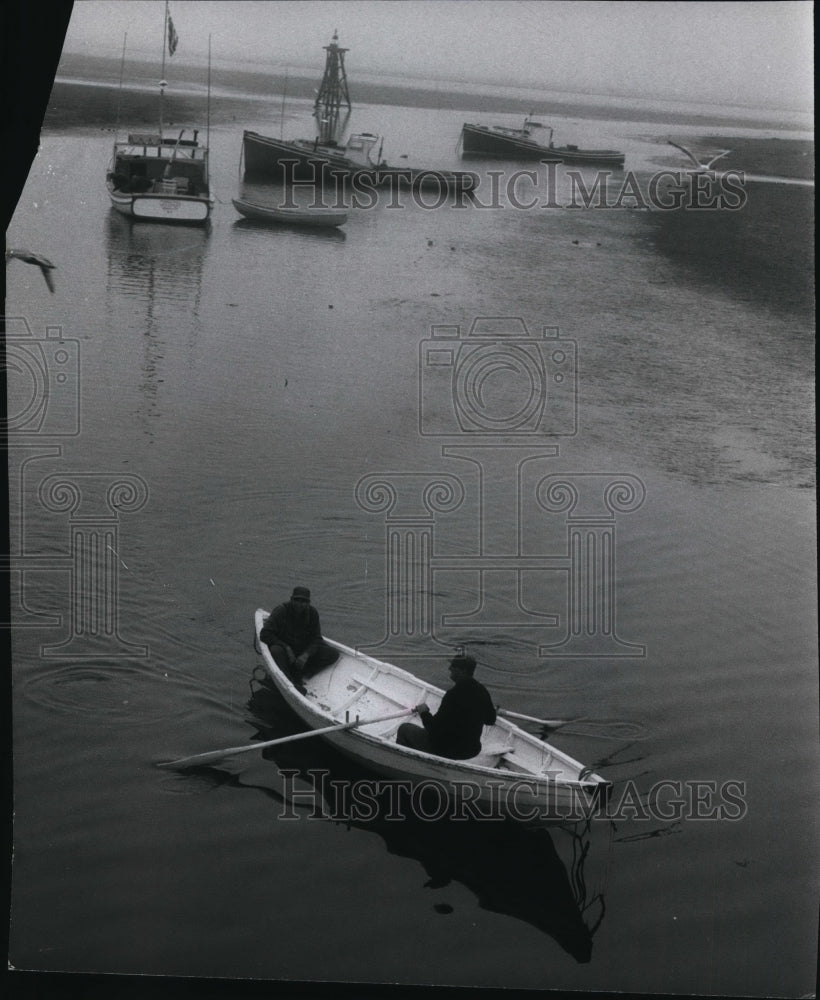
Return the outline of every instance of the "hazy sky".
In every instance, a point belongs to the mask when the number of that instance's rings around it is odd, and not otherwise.
[[[258,62],[276,69],[289,65],[324,68],[323,47],[338,28],[341,44],[351,49],[345,61],[351,81],[360,73],[390,73],[435,80],[456,79],[602,94],[626,94],[810,110],[813,100],[813,5],[808,2],[592,2],[551,0],[206,0],[171,0],[170,9],[180,40],[176,59],[196,62],[206,57],[210,33],[214,66],[225,60]],[[163,0],[76,0],[65,49],[119,57],[126,31],[128,55],[160,58]]]

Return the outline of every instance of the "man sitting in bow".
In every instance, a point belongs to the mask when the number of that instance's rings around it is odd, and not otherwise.
[[[268,647],[276,663],[302,693],[306,692],[303,681],[335,661],[340,654],[322,640],[320,621],[317,610],[311,605],[309,588],[296,585],[289,600],[275,607],[265,621],[260,632],[260,638]]]

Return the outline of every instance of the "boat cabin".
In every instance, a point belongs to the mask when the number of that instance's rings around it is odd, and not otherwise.
[[[207,150],[198,144],[196,129],[192,139],[171,139],[152,133],[130,133],[126,140],[115,143],[113,160],[109,178],[115,190],[125,192],[146,192],[197,195],[206,194],[208,190],[207,167]]]

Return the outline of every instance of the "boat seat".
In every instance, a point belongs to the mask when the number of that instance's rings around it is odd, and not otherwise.
[[[511,746],[482,746],[481,752],[474,757],[469,759],[468,763],[473,765],[485,767],[496,768],[500,765],[506,756],[515,752],[515,748]]]
[[[351,678],[352,682],[357,684],[364,688],[372,691],[376,694],[392,702],[402,708],[408,708],[409,706],[392,692],[385,689],[384,687],[374,683],[379,674],[378,670],[372,678],[363,678],[356,676]]]

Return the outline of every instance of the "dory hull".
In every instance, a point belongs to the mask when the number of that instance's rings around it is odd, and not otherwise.
[[[251,203],[237,199],[232,199],[233,204],[237,211],[246,218],[256,221],[278,224],[304,226],[316,228],[327,227],[338,227],[346,223],[348,217],[346,212],[322,208],[309,208],[269,207]]]
[[[371,771],[392,780],[432,786],[486,818],[504,815],[523,821],[564,822],[589,816],[605,804],[609,783],[576,760],[500,717],[495,725],[484,729],[481,754],[465,762],[452,760],[397,745],[394,738],[402,719],[330,733],[323,737],[339,751]],[[257,645],[271,678],[290,707],[310,729],[324,728],[332,724],[379,718],[425,700],[435,712],[444,692],[398,667],[369,657],[341,644],[325,639],[340,654],[337,662],[306,681],[307,693],[302,695],[278,667],[259,635],[268,613],[259,608],[255,615]]]

